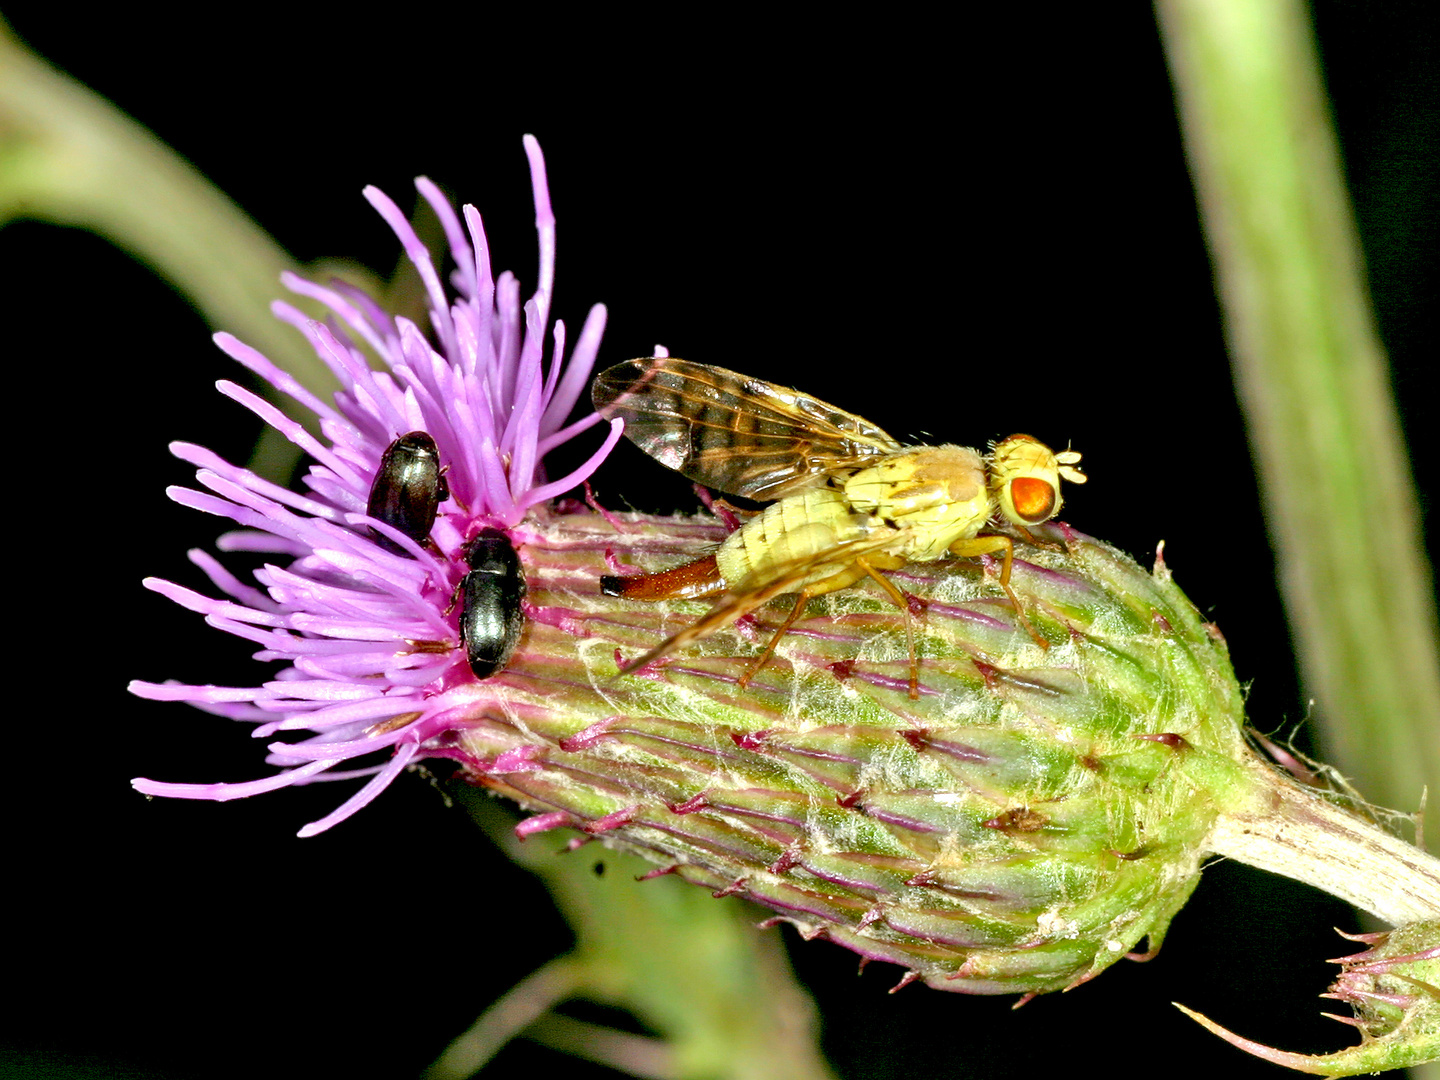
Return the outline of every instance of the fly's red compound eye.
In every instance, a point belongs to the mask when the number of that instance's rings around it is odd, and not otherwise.
[[[1011,481],[1009,486],[1010,496],[1016,512],[1026,523],[1037,524],[1048,519],[1055,513],[1057,497],[1056,489],[1047,481],[1033,477],[1020,477]]]

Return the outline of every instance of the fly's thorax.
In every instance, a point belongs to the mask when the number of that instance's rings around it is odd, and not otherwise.
[[[729,535],[716,552],[716,562],[729,591],[746,590],[761,586],[807,563],[818,562],[815,573],[798,584],[797,588],[832,575],[836,566],[823,563],[824,556],[839,545],[866,537],[874,520],[854,512],[844,493],[837,488],[821,487],[777,501]]]
[[[920,447],[886,458],[849,476],[844,483],[844,496],[857,512],[868,514],[905,532],[903,553],[908,560],[923,561],[939,558],[954,540],[974,536],[993,513],[994,505],[986,484],[984,462],[977,450],[957,446]]]

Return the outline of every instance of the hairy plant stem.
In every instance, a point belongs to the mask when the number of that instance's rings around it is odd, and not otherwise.
[[[1312,885],[1341,898],[1394,926],[1440,917],[1440,860],[1392,835],[1311,788],[1304,787],[1256,759],[1241,763],[1254,785],[1247,808],[1221,812],[1206,845],[1217,854]]]

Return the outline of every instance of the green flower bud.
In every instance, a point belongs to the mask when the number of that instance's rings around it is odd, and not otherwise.
[[[634,852],[719,895],[743,894],[814,937],[829,937],[868,958],[892,961],[935,988],[974,993],[1039,993],[1076,986],[1146,942],[1151,956],[1194,886],[1218,812],[1249,752],[1242,734],[1242,699],[1220,635],[1176,588],[1161,560],[1150,574],[1113,548],[1057,524],[1034,531],[1043,545],[1019,544],[1012,583],[1045,650],[1022,628],[990,565],[966,559],[907,565],[890,578],[918,599],[919,700],[910,698],[906,616],[873,584],[819,596],[744,690],[737,685],[784,612],[766,610],[638,672],[618,670],[705,611],[707,602],[636,602],[602,596],[601,574],[666,568],[706,552],[725,532],[712,520],[571,514],[536,518],[533,533],[517,535],[529,585],[529,628],[510,669],[486,683],[492,698],[503,684],[504,708],[487,703],[455,747],[469,779],[540,813],[519,827],[521,835],[564,824]]]

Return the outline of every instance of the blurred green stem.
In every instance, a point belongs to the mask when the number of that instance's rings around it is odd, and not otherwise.
[[[23,46],[0,21],[0,224],[22,218],[91,230],[135,256],[170,282],[215,327],[229,330],[270,357],[316,393],[328,395],[337,385],[302,336],[270,315],[269,302],[278,294],[280,271],[296,267],[293,259],[217,188],[159,139],[97,94],[50,66]],[[197,343],[197,354],[221,355]]]
[[[519,1034],[633,1075],[680,1080],[834,1080],[817,1047],[817,1019],[812,1001],[793,979],[778,931],[757,932],[755,923],[769,914],[737,900],[718,902],[705,890],[669,875],[637,884],[637,878],[653,874],[656,866],[636,856],[590,846],[584,855],[564,850],[569,830],[536,836],[522,844],[514,835],[515,816],[487,793],[463,788],[459,793],[474,818],[509,857],[539,875],[578,938],[573,952],[540,968],[501,999],[429,1069],[429,1080],[458,1080],[490,1058],[506,1040]],[[550,1012],[550,1008],[573,996],[626,1009],[663,1036],[663,1041],[597,1028]],[[597,878],[593,851],[602,856],[606,874]]]
[[[1388,379],[1387,364],[1370,312],[1362,262],[1305,8],[1298,0],[1156,0],[1226,328],[1227,337],[1261,483],[1267,518],[1305,686],[1314,699],[1327,753],[1369,799],[1404,811],[1418,808],[1425,785],[1440,793],[1440,684],[1432,578],[1420,542],[1418,509]]]

